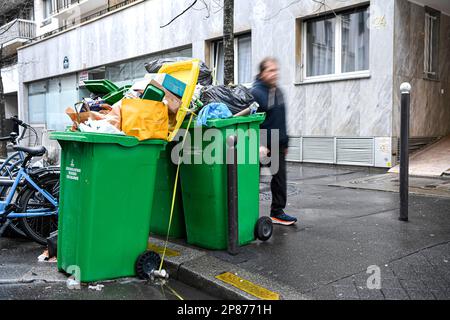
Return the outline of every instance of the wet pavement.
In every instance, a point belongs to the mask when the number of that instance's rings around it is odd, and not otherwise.
[[[392,174],[385,174],[355,179],[347,181],[334,183],[333,186],[338,186],[355,189],[375,190],[379,191],[396,192],[399,190],[400,185],[399,180],[399,175],[390,173]],[[443,197],[450,198],[450,177],[437,178],[417,177],[409,177],[409,190],[410,194],[422,195],[436,197]]]
[[[103,300],[181,300],[212,300],[216,298],[172,279],[165,283],[155,283],[139,280],[135,278],[127,278],[91,284],[92,288],[88,285],[82,284],[79,289],[74,288],[70,289],[67,284],[67,276],[57,271],[56,262],[38,262],[38,257],[44,251],[43,247],[27,240],[0,238],[0,300]],[[98,284],[105,286],[94,287]]]
[[[240,253],[234,258],[223,252],[211,251],[191,247],[183,240],[172,241],[168,247],[178,254],[166,258],[172,279],[169,285],[187,299],[210,299],[214,297],[252,299],[253,297],[240,289],[216,280],[218,274],[230,272],[274,292],[279,294],[281,299],[356,299],[360,300],[373,299],[450,299],[450,198],[415,194],[410,196],[410,222],[399,222],[399,193],[343,187],[350,181],[365,180],[384,174],[385,170],[305,164],[289,164],[288,169],[288,204],[286,212],[299,218],[297,225],[289,227],[275,226],[272,238],[264,243],[257,241],[240,249]],[[43,249],[27,242],[14,243],[6,239],[0,239],[0,299],[36,297],[50,299],[178,299],[169,289],[128,279],[105,284],[105,288],[99,292],[84,288],[78,292],[66,289],[60,274],[46,264],[37,264],[36,259]],[[270,177],[263,176],[260,188],[260,215],[268,215],[271,197],[269,185]],[[373,275],[379,272],[379,287],[373,288]],[[1,279],[21,279],[22,283],[9,283]],[[163,241],[153,238],[160,246]],[[44,283],[50,279],[55,282]]]
[[[104,283],[101,290],[89,289],[88,285],[83,285],[79,290],[75,289],[69,289],[65,283],[49,283],[41,282],[18,284],[8,284],[0,285],[0,300],[180,300],[179,296],[186,300],[215,300],[215,298],[191,288],[177,281],[172,280],[165,284],[156,285],[158,284],[147,283],[133,279],[129,279],[110,283]]]
[[[275,226],[272,238],[264,243],[257,241],[241,248],[238,256],[230,256],[224,251],[195,250],[182,240],[172,241],[172,248],[181,252],[181,256],[170,261],[181,280],[204,289],[223,287],[223,297],[235,297],[237,293],[243,300],[253,298],[227,284],[220,283],[216,278],[223,272],[231,272],[280,295],[281,299],[381,300],[436,299],[450,299],[450,199],[442,197],[410,195],[410,222],[399,222],[399,194],[394,192],[348,188],[337,185],[360,179],[367,179],[384,174],[386,170],[352,167],[300,164],[290,164],[288,168],[288,204],[285,212],[298,218],[299,222],[292,227]],[[262,176],[260,188],[260,215],[268,215],[270,210],[270,177]]]
[[[393,193],[370,190],[358,190],[336,186],[336,184],[357,179],[366,179],[381,172],[332,166],[301,165],[290,165],[288,171],[290,195],[286,212],[297,217],[300,223],[293,227],[275,226],[274,236],[266,243],[255,243],[243,249],[253,253],[256,257],[241,264],[242,268],[288,283],[313,299],[407,299],[420,297],[430,299],[450,299],[450,199],[427,196],[412,195],[410,199],[410,222],[405,223],[398,221],[399,209],[398,193]],[[378,266],[381,270],[381,290],[368,290],[366,282],[370,275],[366,273],[368,266]],[[270,198],[265,197],[260,206],[261,212],[268,214],[270,206]],[[263,188],[269,180],[265,177],[262,184]]]

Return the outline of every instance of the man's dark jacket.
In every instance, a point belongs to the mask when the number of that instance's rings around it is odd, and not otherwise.
[[[259,106],[258,112],[266,112],[266,118],[260,127],[263,129],[267,129],[267,146],[270,150],[271,140],[271,130],[275,129],[279,129],[279,136],[280,150],[287,148],[289,139],[287,134],[286,123],[286,116],[285,105],[282,91],[278,88],[271,93],[270,88],[261,80],[257,78],[254,83],[251,92]],[[269,96],[272,95],[271,100],[269,104]],[[261,144],[265,144],[263,140]]]

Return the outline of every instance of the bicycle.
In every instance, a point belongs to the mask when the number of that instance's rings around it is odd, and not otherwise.
[[[30,148],[21,146],[15,144],[13,147],[14,151],[21,153],[24,158],[20,163],[18,171],[15,173],[13,178],[9,177],[0,177],[0,185],[3,195],[0,201],[0,224],[0,237],[4,233],[7,228],[13,224],[13,221],[18,221],[21,230],[29,237],[38,243],[45,245],[46,239],[53,231],[57,230],[57,225],[59,189],[59,168],[55,167],[39,168],[31,168],[30,164],[33,157],[43,156],[47,150],[43,146]],[[13,134],[13,137],[8,137],[10,141],[15,139]]]
[[[0,177],[8,177],[13,180],[15,176],[19,170],[20,165],[23,161],[25,156],[22,152],[17,151],[12,154],[6,159],[0,161]],[[17,125],[23,128],[22,133],[19,138],[18,133],[12,132],[9,137],[0,138],[0,141],[5,141],[17,146],[24,139],[27,132],[29,130],[33,132],[35,137],[35,146],[38,140],[38,136],[36,130],[32,127],[26,123],[20,120],[16,117],[12,117],[7,120],[14,121]],[[26,238],[27,236],[21,229],[18,221],[16,218],[9,226],[9,230],[4,234],[11,235],[17,235]],[[0,186],[0,199],[5,199],[8,191],[9,187],[4,187]]]

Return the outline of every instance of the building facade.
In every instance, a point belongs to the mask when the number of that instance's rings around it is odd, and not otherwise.
[[[33,0],[12,0],[10,1],[4,1],[0,3],[0,44],[1,48],[0,65],[3,87],[3,92],[5,95],[5,114],[7,118],[18,114],[18,98],[17,96],[19,85],[17,57],[17,49],[25,43],[36,36],[36,27],[34,21]]]
[[[255,0],[251,1],[235,1],[235,56],[236,82],[250,85],[257,71],[258,62],[266,56],[274,56],[279,59],[281,67],[281,88],[285,93],[290,144],[289,161],[390,167],[396,164],[399,131],[400,83],[408,80],[413,86],[411,113],[411,136],[423,142],[450,133],[450,7],[445,0],[421,0],[416,3],[405,0],[328,0],[325,6],[316,1],[306,0],[295,3],[288,1]],[[86,0],[82,1],[58,0],[49,1],[35,0],[36,38],[19,49],[17,66],[19,115],[34,126],[46,130],[61,130],[70,122],[63,110],[88,94],[81,84],[83,79],[107,78],[117,83],[128,83],[143,77],[145,73],[144,63],[158,57],[188,56],[202,59],[213,69],[217,83],[223,81],[222,11],[218,8],[207,10],[190,10],[165,28],[161,27],[186,8],[191,1],[178,0],[116,1]]]

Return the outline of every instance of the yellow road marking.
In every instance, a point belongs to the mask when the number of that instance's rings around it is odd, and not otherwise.
[[[215,277],[216,278],[239,289],[256,297],[263,300],[279,300],[280,298],[279,294],[257,285],[236,275],[229,272],[226,272]]]
[[[159,254],[163,254],[164,251],[164,247],[158,246],[152,243],[148,243],[148,245],[147,249],[155,252]],[[171,257],[180,256],[180,252],[167,248],[166,251],[165,255],[169,257]]]

